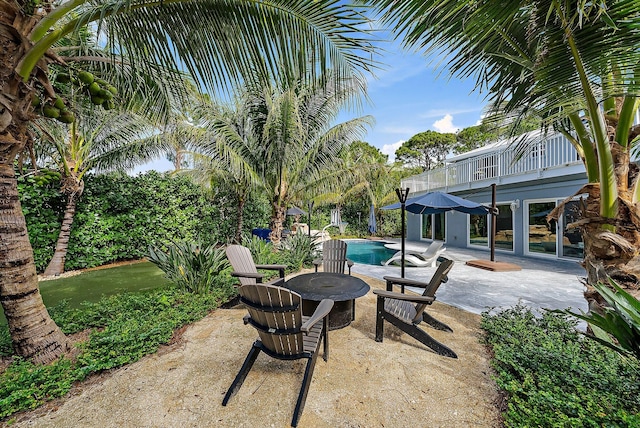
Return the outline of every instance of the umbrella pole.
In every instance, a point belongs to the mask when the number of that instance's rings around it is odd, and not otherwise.
[[[405,205],[409,192],[409,188],[402,189],[396,188],[395,190],[401,205],[401,268],[401,278],[405,278]]]

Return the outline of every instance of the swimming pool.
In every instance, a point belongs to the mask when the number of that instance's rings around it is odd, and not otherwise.
[[[347,241],[347,258],[356,263],[359,263],[373,265],[380,265],[394,255],[397,251],[388,249],[384,247],[385,243],[383,242],[370,241],[366,240],[354,240],[352,241]]]

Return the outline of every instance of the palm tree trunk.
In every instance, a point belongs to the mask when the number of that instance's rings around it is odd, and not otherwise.
[[[69,349],[66,337],[49,316],[39,291],[33,252],[27,233],[26,224],[19,200],[14,164],[15,157],[24,150],[28,140],[26,126],[33,114],[32,100],[35,89],[34,79],[25,84],[15,70],[23,54],[25,37],[37,21],[20,13],[20,2],[0,2],[0,65],[0,145],[0,303],[6,316],[14,350],[17,355],[37,363],[47,363],[56,359]]]
[[[78,195],[74,194],[68,195],[60,232],[56,244],[54,254],[44,273],[45,276],[54,276],[59,275],[64,272],[64,268],[70,234],[75,214]]]
[[[271,242],[275,245],[277,245],[280,243],[282,235],[283,225],[286,215],[286,207],[283,207],[278,204],[277,201],[274,201],[272,207],[273,211],[271,220],[269,225],[271,230],[270,237]]]
[[[25,219],[22,213],[12,161],[0,156],[0,226],[0,297],[0,302],[7,319],[15,353],[38,364],[52,362],[68,350],[66,337],[50,317],[40,295],[32,249],[27,232]],[[0,150],[8,145],[0,141]]]
[[[640,246],[640,211],[636,205],[630,202],[631,193],[627,190],[619,189],[619,210],[617,218],[612,221],[601,218],[600,213],[599,184],[595,183],[583,188],[589,195],[583,208],[583,216],[584,264],[587,274],[587,289],[584,296],[588,300],[594,300],[600,304],[605,303],[592,285],[599,282],[608,283],[609,276],[635,297],[640,297],[639,287],[640,283],[640,254],[636,251]],[[612,233],[603,229],[602,224],[615,224],[616,233]]]

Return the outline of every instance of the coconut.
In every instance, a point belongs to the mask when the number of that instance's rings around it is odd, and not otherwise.
[[[74,113],[68,110],[63,112],[62,112],[58,118],[59,121],[65,123],[71,123],[75,121],[75,117]]]
[[[91,73],[84,71],[82,71],[78,73],[78,79],[83,83],[87,85],[89,85],[93,83],[95,78],[95,76]]]
[[[100,86],[97,82],[94,82],[90,84],[88,88],[89,89],[89,93],[93,96],[99,95],[100,91],[102,91],[101,87]]]
[[[91,102],[96,105],[100,105],[104,103],[105,99],[97,95],[95,95],[91,97]]]
[[[56,76],[56,81],[60,83],[67,83],[71,81],[71,78],[69,74],[65,73],[61,73]]]
[[[114,108],[115,108],[115,102],[114,104],[113,100],[105,100],[102,105],[102,107],[106,110],[110,110]]]
[[[57,109],[62,110],[66,108],[65,102],[64,101],[61,97],[57,97],[54,103],[54,105]]]
[[[117,89],[117,88],[112,85],[109,85],[105,88],[114,95],[117,95],[118,90]]]
[[[43,108],[43,113],[45,117],[52,118],[58,118],[60,115],[60,110],[57,108],[49,104],[46,104]]]
[[[34,95],[32,99],[32,106],[35,107],[39,106],[41,102],[41,100],[39,96],[38,95]]]
[[[107,90],[103,89],[98,94],[100,97],[105,99],[106,100],[110,100],[113,98],[113,94]]]

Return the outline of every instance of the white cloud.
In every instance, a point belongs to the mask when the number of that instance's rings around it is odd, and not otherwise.
[[[393,162],[395,159],[395,151],[400,148],[405,141],[401,140],[393,144],[386,144],[381,148],[381,152],[389,156],[389,162]]]
[[[446,114],[444,117],[434,122],[432,126],[439,132],[444,133],[454,133],[461,129],[453,124],[453,116],[450,114]]]

